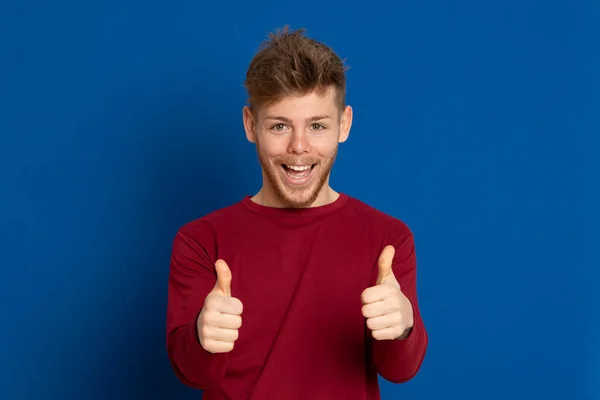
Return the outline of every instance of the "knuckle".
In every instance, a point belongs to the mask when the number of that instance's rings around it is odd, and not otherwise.
[[[206,350],[210,352],[214,352],[216,350],[214,344],[214,342],[210,340],[202,340],[201,343],[202,347]]]
[[[211,334],[211,330],[207,325],[203,325],[200,330],[200,335],[204,338],[210,338]]]
[[[397,313],[395,317],[395,323],[399,325],[403,323],[404,319],[401,313]]]
[[[203,323],[206,325],[215,325],[215,324],[217,320],[217,313],[216,313],[212,311],[209,311],[203,315]]]
[[[362,308],[362,312],[364,316],[368,315],[370,309],[371,308],[367,306],[369,305],[364,305]]]
[[[361,295],[361,301],[363,305],[367,303],[367,295],[364,291]]]
[[[243,304],[239,299],[235,298],[233,299],[235,300],[234,302],[236,309],[236,311],[240,314],[242,314],[243,310]]]
[[[210,311],[204,310],[199,319],[199,322],[202,324],[200,325],[205,325],[209,323],[210,319]]]
[[[221,347],[221,352],[230,352],[234,347],[234,343],[232,342],[223,342],[222,346]]]

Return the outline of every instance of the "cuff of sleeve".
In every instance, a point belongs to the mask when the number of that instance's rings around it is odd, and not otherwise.
[[[418,370],[424,358],[427,339],[423,323],[420,316],[415,315],[415,322],[411,331],[408,337],[402,340],[377,340],[373,339],[373,361],[381,375],[388,380],[394,382],[405,382],[412,378]]]
[[[189,362],[186,369],[190,375],[190,380],[192,380],[194,385],[205,388],[211,386],[221,379],[225,373],[227,362],[227,353],[210,353],[204,349],[198,339],[197,326],[195,318],[188,326],[187,332],[188,332],[186,340],[187,358]]]

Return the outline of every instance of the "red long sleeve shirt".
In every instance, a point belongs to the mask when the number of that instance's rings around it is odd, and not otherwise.
[[[416,259],[413,235],[404,223],[342,193],[334,203],[318,207],[301,209],[270,208],[256,204],[248,196],[239,202],[186,224],[177,233],[173,245],[168,292],[167,333],[167,350],[175,373],[186,385],[204,390],[203,400],[239,399],[264,400],[328,399],[371,400],[380,398],[377,374],[391,382],[402,383],[415,376],[425,356],[428,338],[418,307],[416,288]],[[377,281],[377,258],[388,243],[396,247],[393,271],[404,293],[413,303],[414,327],[406,340],[376,340],[371,336],[362,313],[361,293]],[[207,295],[216,284],[215,261],[221,257],[227,262],[232,272],[231,294],[243,303],[242,325],[232,352],[212,354],[203,349],[197,337],[196,322]]]

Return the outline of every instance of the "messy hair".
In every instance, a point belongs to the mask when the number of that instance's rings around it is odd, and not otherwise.
[[[249,96],[248,101],[250,108],[254,113],[261,107],[268,106],[285,96],[294,94],[303,95],[314,91],[320,95],[324,95],[329,88],[333,87],[335,92],[337,104],[341,112],[345,106],[346,88],[346,80],[345,73],[348,68],[344,65],[344,61],[329,47],[323,43],[305,36],[305,29],[300,29],[293,31],[287,25],[269,34],[267,39],[261,45],[258,52],[252,60],[247,71],[244,84]]]

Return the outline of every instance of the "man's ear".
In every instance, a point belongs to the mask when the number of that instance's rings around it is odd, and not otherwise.
[[[353,113],[351,106],[347,105],[344,110],[341,117],[340,126],[340,133],[338,141],[339,143],[343,143],[348,139],[352,123]]]
[[[243,122],[246,135],[248,141],[252,143],[256,143],[256,134],[255,130],[256,126],[252,112],[249,106],[245,106],[243,109]]]

